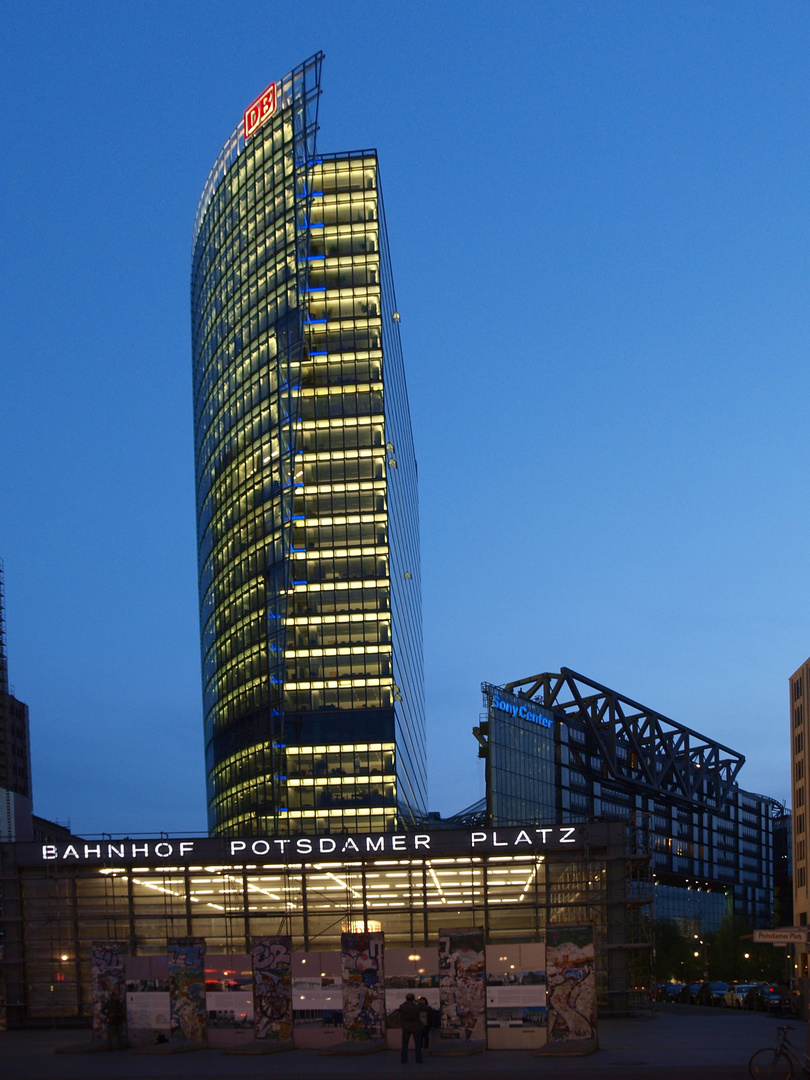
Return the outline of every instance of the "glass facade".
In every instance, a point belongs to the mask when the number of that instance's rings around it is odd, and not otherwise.
[[[487,804],[476,809],[480,821],[491,825],[534,824],[617,819],[637,822],[648,838],[655,881],[657,918],[677,921],[686,932],[718,930],[725,916],[732,913],[758,928],[774,925],[774,849],[772,819],[775,801],[743,790],[735,783],[719,784],[717,755],[713,744],[701,766],[702,737],[668,720],[678,739],[671,744],[653,739],[652,719],[666,720],[651,712],[644,742],[634,737],[633,722],[645,715],[642,707],[591,683],[589,697],[574,684],[584,678],[563,673],[536,677],[545,684],[534,697],[524,697],[512,683],[508,689],[482,684],[487,716],[484,729],[476,729],[486,761]],[[661,780],[676,761],[672,745],[685,761],[693,758],[698,779],[691,799],[676,794]],[[624,712],[620,722],[610,717],[617,704]],[[570,700],[563,700],[562,688],[574,685]]]
[[[376,153],[369,151],[319,156],[315,144],[322,55],[318,54],[276,84],[277,109],[247,141],[239,128],[227,142],[205,185],[196,221],[192,277],[192,305],[199,575],[209,828],[213,835],[392,829],[414,824],[426,814],[426,771],[416,468]]]
[[[165,955],[168,939],[178,936],[204,937],[209,955],[249,953],[252,935],[291,934],[295,951],[316,953],[340,949],[340,932],[353,924],[379,923],[388,947],[437,946],[440,927],[481,926],[487,944],[544,941],[548,925],[594,925],[600,1008],[621,1007],[635,988],[651,986],[641,978],[650,961],[640,944],[650,920],[650,896],[639,894],[628,869],[628,829],[616,823],[578,828],[581,841],[574,848],[471,855],[469,834],[461,835],[457,848],[449,833],[440,857],[369,857],[301,862],[274,859],[169,865],[152,854],[171,842],[128,841],[144,854],[126,866],[80,865],[71,859],[30,866],[32,845],[4,845],[0,853],[0,887],[6,900],[0,924],[4,937],[6,991],[10,1027],[45,1018],[91,1014],[91,956],[93,940],[120,941],[129,956]]]
[[[557,780],[558,776],[554,713],[539,706],[528,708],[526,702],[486,683],[483,688],[488,708],[487,805],[492,821],[500,825],[539,824],[557,822]]]

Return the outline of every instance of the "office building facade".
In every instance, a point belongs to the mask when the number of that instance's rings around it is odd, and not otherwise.
[[[774,819],[781,809],[773,799],[743,790],[736,781],[745,757],[707,737],[565,667],[558,673],[546,673],[498,687],[482,684],[487,717],[475,728],[480,755],[486,759],[486,800],[466,812],[465,824],[478,820],[496,827],[522,823],[565,823],[570,821],[622,819],[633,822],[647,834],[654,878],[656,919],[676,922],[683,933],[713,932],[729,917],[754,927],[772,927],[774,906]]]
[[[414,825],[426,813],[426,768],[416,467],[376,151],[324,155],[316,150],[322,53],[271,85],[249,108],[212,167],[196,215],[192,274],[192,321],[200,611],[209,825],[212,834],[298,833],[364,829],[378,831]]]
[[[793,673],[789,680],[789,708],[792,796],[792,890],[794,925],[808,925],[810,921],[810,886],[808,882],[807,826],[808,799],[810,795],[810,775],[807,768],[808,752],[806,748],[810,740],[810,658]],[[810,972],[808,949],[804,948],[798,952],[798,976],[806,978]]]
[[[34,838],[32,818],[32,791],[29,716],[28,706],[14,696],[9,684],[5,629],[4,568],[0,559],[0,841],[26,841]]]

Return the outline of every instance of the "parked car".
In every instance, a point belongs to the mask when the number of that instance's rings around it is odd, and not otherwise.
[[[751,988],[746,995],[745,1002],[745,1007],[752,1010],[770,1013],[782,1013],[782,995],[777,985],[765,983]]]
[[[698,996],[703,985],[702,981],[690,984],[688,987],[687,997],[688,1003],[694,1004],[698,1003]],[[682,1001],[684,996],[682,994]]]
[[[684,984],[676,982],[671,982],[663,984],[660,1000],[666,1002],[677,1002],[679,1001]]]
[[[721,981],[713,981],[709,984],[711,995],[711,1004],[718,1007],[725,1007],[726,1003],[725,996],[729,988],[729,983]]]
[[[727,1007],[742,1009],[744,1006],[745,996],[752,987],[753,984],[741,983],[736,983],[729,986],[725,993],[725,1003]]]

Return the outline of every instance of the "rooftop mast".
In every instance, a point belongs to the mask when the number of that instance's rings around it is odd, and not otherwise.
[[[6,650],[5,629],[4,602],[4,565],[2,559],[0,559],[0,693],[8,694],[9,690],[7,654]]]

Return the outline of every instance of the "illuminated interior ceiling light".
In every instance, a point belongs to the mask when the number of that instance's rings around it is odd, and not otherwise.
[[[377,920],[350,919],[344,921],[342,925],[343,932],[352,933],[378,933],[382,931],[382,924]]]
[[[362,893],[356,890],[345,881],[334,874],[328,873],[326,876],[330,878],[345,889],[351,892],[356,897],[354,898],[362,899]],[[361,931],[353,931],[356,932],[363,932]]]
[[[446,898],[445,898],[441,884],[432,866],[429,866],[429,872],[439,893],[442,903],[446,903]]]

